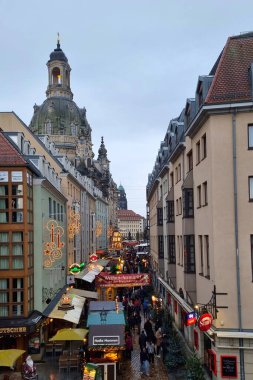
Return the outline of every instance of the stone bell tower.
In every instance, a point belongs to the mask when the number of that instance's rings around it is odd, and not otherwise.
[[[73,94],[70,87],[70,73],[71,69],[69,63],[68,65],[68,60],[61,48],[60,45],[59,33],[58,32],[57,47],[50,55],[50,59],[47,63],[48,71],[48,85],[46,93],[48,99],[49,98],[57,96],[64,97],[73,100]]]

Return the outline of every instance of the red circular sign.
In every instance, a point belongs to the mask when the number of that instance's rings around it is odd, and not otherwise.
[[[211,314],[210,313],[206,313],[202,315],[199,318],[198,322],[198,326],[201,331],[208,331],[210,328],[212,324],[213,318]]]
[[[96,262],[98,260],[98,256],[94,253],[90,255],[89,260],[91,262]]]

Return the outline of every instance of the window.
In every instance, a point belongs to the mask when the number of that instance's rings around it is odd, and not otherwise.
[[[206,139],[206,134],[204,134],[201,139],[202,143],[202,159],[205,159],[207,156]]]
[[[56,202],[54,199],[53,204],[53,218],[56,219]]]
[[[174,172],[170,173],[170,187],[171,189],[174,185],[174,177],[173,173]]]
[[[60,220],[60,206],[58,202],[57,205],[57,219]]]
[[[174,223],[174,201],[167,201],[167,222],[170,223]]]
[[[205,242],[205,250],[206,266],[206,273],[205,277],[208,278],[210,278],[210,270],[209,253],[209,236],[207,235],[204,236]]]
[[[249,149],[253,149],[253,125],[248,125],[248,147]]]
[[[184,238],[184,271],[187,273],[195,273],[195,248],[194,235],[185,235]]]
[[[178,204],[179,210],[179,215],[183,214],[182,213],[182,199],[180,196]]]
[[[192,149],[187,155],[188,173],[189,172],[193,169],[193,162]]]
[[[63,207],[61,204],[61,216],[60,219],[62,223],[63,221]]]
[[[169,264],[175,264],[176,260],[175,253],[175,236],[173,235],[168,235],[168,254]]]
[[[182,264],[181,263],[181,254],[180,247],[181,249],[180,244],[180,238],[181,237],[177,236],[177,246],[178,260],[178,265]]]
[[[163,224],[163,209],[161,208],[157,208],[157,225],[162,226]]]
[[[178,181],[182,180],[181,179],[181,164],[179,164],[178,167]]]
[[[201,186],[200,184],[197,188],[197,208],[200,208],[201,206]]]
[[[207,182],[204,182],[203,185],[203,206],[206,206],[208,204],[207,191]]]
[[[52,210],[52,200],[49,196],[49,218],[51,218],[53,213]]]
[[[193,189],[189,189],[185,188],[184,190],[183,188],[183,217],[185,218],[189,218],[193,217],[194,213],[194,209],[193,194]]]
[[[251,252],[251,269],[252,281],[253,283],[253,235],[250,235]]]
[[[253,199],[253,177],[251,177],[253,176],[249,177],[249,200],[252,201]]]
[[[201,158],[200,153],[200,141],[198,141],[196,145],[196,164],[199,164]]]
[[[159,235],[158,238],[158,257],[159,259],[163,259],[164,257],[164,248],[163,235]]]
[[[177,198],[176,203],[176,215],[179,215],[179,202]]]
[[[199,235],[199,251],[200,255],[199,260],[199,267],[200,273],[198,274],[203,275],[204,271],[204,267],[203,254],[203,244],[202,240],[203,240],[201,235]]]

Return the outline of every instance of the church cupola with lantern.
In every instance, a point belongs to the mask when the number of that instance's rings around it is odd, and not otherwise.
[[[50,54],[50,58],[48,62],[47,62],[49,83],[46,92],[47,98],[58,96],[65,97],[72,100],[73,98],[73,94],[70,87],[70,75],[71,69],[68,63],[68,60],[61,48],[60,45],[59,35],[58,34],[57,45],[56,49]]]
[[[56,48],[51,53],[47,63],[48,73],[48,84],[46,92],[46,100],[40,105],[34,104],[34,113],[31,121],[29,127],[35,134],[40,136],[47,135],[59,150],[60,154],[66,155],[73,164],[80,167],[83,171],[92,166],[94,154],[92,150],[91,129],[86,117],[86,111],[85,107],[79,108],[73,100],[73,95],[70,85],[70,75],[71,69],[66,56],[61,47],[58,35]]]

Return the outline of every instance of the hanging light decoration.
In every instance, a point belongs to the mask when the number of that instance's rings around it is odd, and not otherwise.
[[[54,262],[62,257],[63,253],[62,254],[62,249],[65,245],[65,244],[62,240],[63,235],[64,237],[64,228],[59,225],[57,221],[53,220],[50,220],[46,225],[45,229],[50,232],[49,233],[49,241],[47,241],[44,245],[44,267],[51,267]]]

